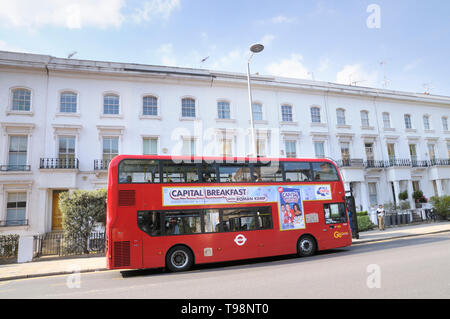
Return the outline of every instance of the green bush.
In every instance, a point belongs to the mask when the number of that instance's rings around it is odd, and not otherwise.
[[[12,234],[8,235],[0,235],[0,258],[2,257],[6,258],[13,257],[17,257],[18,249],[19,235],[15,234]]]
[[[64,234],[66,239],[63,248],[65,253],[88,253],[88,244],[89,236],[94,229],[97,223],[106,223],[106,189],[89,191],[83,190],[76,190],[72,192],[67,192],[61,193],[59,206],[62,213],[62,225],[64,230]]]
[[[401,201],[407,200],[408,198],[408,193],[409,192],[405,191],[400,193],[399,194],[398,196]]]
[[[449,194],[444,196],[439,196],[441,197],[435,196],[431,197],[430,200],[434,208],[435,212],[435,214],[439,215],[443,218],[445,219],[450,216],[450,198]]]
[[[358,215],[356,216],[368,216],[368,212],[366,211],[363,211],[355,213]]]
[[[364,215],[366,216],[357,216],[358,229],[361,233],[361,231],[365,231],[373,229],[375,226],[371,221],[369,217],[370,216]]]

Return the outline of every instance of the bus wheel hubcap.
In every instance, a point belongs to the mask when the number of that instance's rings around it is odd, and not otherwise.
[[[179,250],[176,250],[172,255],[171,259],[172,265],[176,267],[177,268],[183,268],[188,262],[188,258],[187,254],[183,251]]]
[[[312,247],[311,243],[307,240],[302,240],[300,245],[301,249],[303,252],[307,252],[311,251]]]

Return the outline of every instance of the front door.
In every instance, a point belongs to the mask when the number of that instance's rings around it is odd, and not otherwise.
[[[62,214],[59,208],[59,201],[60,195],[61,193],[67,191],[65,190],[53,190],[52,197],[52,230],[62,230]]]

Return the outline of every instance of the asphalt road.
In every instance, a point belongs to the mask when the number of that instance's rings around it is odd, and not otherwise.
[[[53,298],[85,299],[108,298],[122,299],[133,298],[188,298],[255,299],[354,298],[450,298],[450,232],[437,234],[356,245],[347,248],[327,251],[308,258],[299,258],[292,256],[198,266],[193,270],[182,273],[168,273],[161,270],[131,271],[108,271],[46,277],[0,282],[0,299],[19,298]]]

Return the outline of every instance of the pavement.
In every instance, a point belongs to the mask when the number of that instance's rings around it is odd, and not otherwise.
[[[104,255],[99,257],[86,257],[45,260],[41,260],[25,263],[20,263],[0,265],[0,281],[4,281],[54,275],[70,274],[76,272],[82,273],[86,272],[107,271],[106,266],[106,259]],[[353,244],[361,244],[408,237],[432,234],[450,231],[450,222],[436,222],[432,223],[413,225],[403,225],[387,228],[384,231],[374,230],[359,233],[359,239],[353,239]]]

